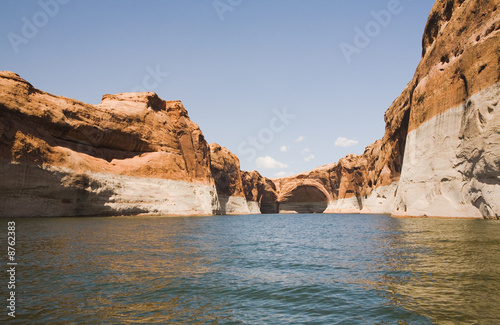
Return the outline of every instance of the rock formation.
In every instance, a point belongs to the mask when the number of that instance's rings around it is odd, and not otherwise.
[[[213,143],[210,145],[211,165],[211,170],[214,178],[222,214],[249,214],[250,212],[244,193],[240,168],[238,157],[230,152],[227,148],[222,147],[217,144]]]
[[[55,96],[38,90],[14,73],[1,71],[0,78],[0,186],[0,216],[60,216],[141,214],[210,215],[220,210],[214,181],[211,173],[210,150],[198,126],[190,120],[185,109],[179,101],[163,101],[155,93],[135,93],[112,95],[105,95],[100,105],[90,105],[67,98]]]
[[[388,111],[409,111],[409,121],[401,179],[398,188],[393,214],[397,216],[436,216],[447,217],[500,218],[500,115],[499,110],[500,90],[500,5],[497,1],[471,0],[467,1],[437,1],[432,10],[423,36],[423,57],[412,80],[405,91],[409,97],[400,97]]]
[[[242,171],[242,182],[245,195],[249,208],[252,213],[280,213],[278,202],[277,200],[276,185],[271,179],[262,176],[256,171],[247,172]]]
[[[500,218],[500,116],[499,112],[500,86],[500,4],[493,0],[438,0],[432,9],[424,33],[422,59],[412,80],[385,113],[386,128],[384,137],[366,148],[361,156],[350,155],[333,164],[320,167],[306,173],[275,180],[278,210],[282,212],[339,212],[384,213],[396,216],[426,216],[480,218]]]
[[[387,156],[384,157],[381,147],[382,141],[377,141],[366,149],[364,155],[349,155],[336,163],[319,167],[309,172],[302,173],[294,176],[272,180],[276,188],[275,193],[279,213],[389,213],[392,209],[395,191],[399,177],[400,164],[388,161]],[[387,144],[386,150],[394,147]]]
[[[191,120],[180,101],[163,101],[154,93],[136,93],[105,95],[100,105],[91,105],[42,92],[12,72],[0,72],[0,216],[57,216],[134,214],[191,215],[266,213],[384,213],[396,216],[424,216],[478,218],[500,218],[500,4],[495,0],[436,0],[424,31],[422,58],[411,81],[385,113],[385,136],[366,148],[362,155],[349,155],[338,162],[290,177],[275,179],[263,178],[257,171],[241,172],[238,158],[228,150],[216,144],[208,146],[198,126]]]

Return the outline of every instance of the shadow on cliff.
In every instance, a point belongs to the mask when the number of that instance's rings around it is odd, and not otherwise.
[[[103,129],[98,127],[82,124],[73,126],[62,122],[58,123],[54,123],[49,117],[26,115],[16,111],[11,110],[0,104],[0,119],[5,128],[13,134],[18,131],[29,134],[45,142],[51,147],[63,147],[79,153],[88,155],[111,162],[114,159],[123,159],[132,158],[145,152],[149,152],[154,151],[149,144],[137,135],[127,133],[114,129]]]
[[[227,213],[227,206],[229,201],[229,197],[224,195],[218,195],[218,198],[220,206],[220,210],[216,211],[216,214],[219,215],[226,215]]]
[[[21,164],[13,164],[9,162],[0,162],[0,177],[2,181],[0,185],[0,217],[53,217],[76,216],[101,216],[124,215],[134,215],[147,212],[138,208],[132,208],[118,211],[112,208],[109,204],[115,194],[113,190],[92,179],[87,174],[71,174],[53,170],[45,169],[41,166]]]
[[[260,206],[260,210],[262,214],[275,214],[279,213],[279,202],[277,202],[277,195],[272,191],[266,190],[262,190],[262,194],[260,198],[259,197]]]
[[[30,116],[10,111],[0,104],[0,217],[42,217],[132,215],[147,212],[137,208],[113,209],[110,205],[113,201],[115,193],[113,189],[91,179],[89,175],[59,168],[57,169],[44,167],[54,158],[67,160],[68,156],[60,155],[53,155],[53,148],[58,146],[67,148],[75,152],[81,153],[108,160],[119,158],[133,157],[139,153],[95,147],[103,142],[104,137],[90,130],[73,132],[67,124],[53,124],[42,117]]]
[[[328,198],[321,190],[314,186],[306,185],[301,185],[293,189],[289,194],[279,205],[279,211],[282,212],[307,213],[323,213],[327,209],[328,205]]]

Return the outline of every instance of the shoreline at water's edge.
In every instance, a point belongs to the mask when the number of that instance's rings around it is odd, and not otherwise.
[[[294,214],[287,213],[265,214],[248,214],[240,213],[242,214],[233,213],[231,214],[188,214],[184,215],[174,214],[146,214],[124,215],[89,215],[67,216],[42,216],[38,217],[28,216],[20,216],[10,217],[2,216],[0,219],[30,219],[69,218],[128,218],[141,217],[164,218],[205,218],[223,216],[245,216],[243,215],[254,216],[279,215],[297,215],[301,213],[292,213]],[[438,219],[461,220],[469,220],[500,221],[499,219],[491,218],[463,217],[441,216],[416,216],[398,215],[383,213],[350,212],[337,212],[333,213],[329,212],[327,213],[313,213],[319,215],[328,215],[326,214],[335,215],[382,215],[389,216],[396,219]],[[302,213],[303,215],[310,215],[307,213]]]
[[[463,217],[443,216],[409,216],[395,215],[391,214],[390,216],[393,218],[400,219],[440,219],[461,220],[499,220],[497,219],[493,219],[474,217]]]

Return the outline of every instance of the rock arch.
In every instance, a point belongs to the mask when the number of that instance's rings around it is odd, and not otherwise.
[[[309,180],[305,179],[298,182],[296,180],[292,183],[284,184],[280,190],[278,195],[279,213],[323,213],[327,208],[332,199],[331,195],[321,183],[315,180]]]

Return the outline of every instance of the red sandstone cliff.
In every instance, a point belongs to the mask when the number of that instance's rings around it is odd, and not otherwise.
[[[0,72],[0,94],[2,138],[0,156],[1,161],[20,163],[36,163],[87,171],[110,172],[122,175],[191,181],[211,184],[209,148],[196,124],[190,121],[184,108],[179,101],[165,102],[153,93],[138,93],[111,95],[105,95],[101,104],[96,106],[83,103],[72,99],[51,95],[36,89],[30,84],[13,73]]]
[[[500,115],[497,110],[500,96],[500,8],[496,0],[437,0],[424,30],[422,58],[413,78],[385,113],[386,127],[384,137],[366,148],[362,155],[350,155],[334,163],[291,177],[271,180],[261,176],[258,172],[240,172],[238,158],[226,149],[217,145],[208,146],[198,126],[190,120],[182,104],[177,101],[162,101],[155,93],[140,93],[105,95],[100,105],[89,105],[67,98],[51,95],[36,89],[12,72],[0,72],[0,190],[1,216],[37,216],[113,214],[183,214],[248,213],[307,212],[346,212],[391,213],[397,216],[432,216],[486,218],[500,218]]]
[[[500,70],[500,4],[494,0],[438,0],[433,7],[424,31],[422,58],[413,78],[385,113],[386,130],[382,139],[367,147],[361,156],[350,155],[333,164],[291,177],[275,180],[277,187],[277,201],[283,211],[303,211],[308,202],[317,202],[304,210],[309,211],[390,213],[400,216],[433,216],[487,218],[500,218],[500,118],[498,113]]]
[[[154,93],[137,93],[105,95],[100,105],[90,105],[71,99],[52,95],[36,89],[16,74],[9,72],[0,72],[0,156],[2,183],[0,187],[2,206],[1,216],[34,216],[153,213],[158,214],[211,214],[219,208],[210,166],[210,149],[197,125],[190,120],[185,109],[179,101],[163,101]]]
[[[242,183],[246,199],[249,205],[251,212],[256,213],[279,213],[279,209],[275,183],[270,179],[262,176],[255,170],[250,172],[242,171]]]
[[[410,115],[402,174],[398,187],[393,214],[399,216],[431,216],[485,218],[500,218],[500,115],[498,111],[500,96],[500,4],[494,0],[442,1],[436,2],[431,12],[423,37],[423,56],[413,79],[406,89],[408,97],[400,96],[387,113],[404,110]],[[404,104],[409,99],[409,105]]]
[[[212,174],[214,178],[222,214],[248,214],[250,211],[246,201],[243,189],[239,160],[237,156],[232,153],[226,148],[214,143],[210,144],[211,168]]]

